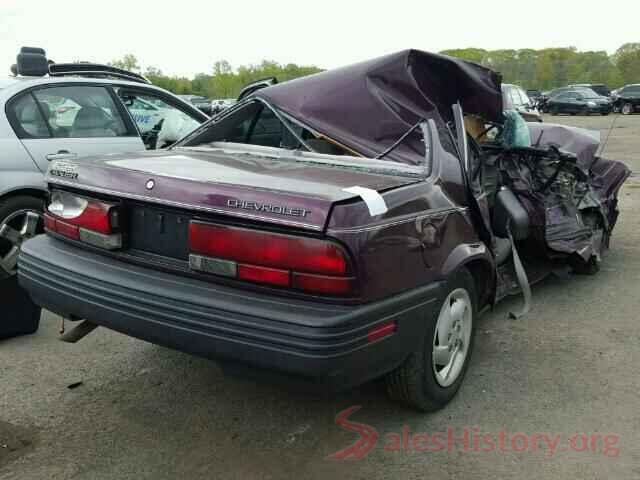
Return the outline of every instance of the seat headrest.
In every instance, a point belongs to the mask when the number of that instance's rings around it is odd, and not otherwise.
[[[73,129],[96,129],[103,128],[110,123],[110,119],[102,109],[98,107],[91,107],[85,106],[80,109],[76,115],[73,124]]]
[[[17,55],[17,74],[25,76],[45,76],[48,72],[48,63],[45,55],[38,53],[21,53]]]
[[[31,102],[23,107],[19,113],[18,120],[24,124],[40,122],[42,121],[42,117],[36,105]]]
[[[46,57],[46,53],[44,49],[37,47],[21,47],[20,53],[25,53],[38,54]]]

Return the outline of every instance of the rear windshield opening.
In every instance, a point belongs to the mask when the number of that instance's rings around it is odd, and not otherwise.
[[[227,142],[260,146],[282,148],[290,150],[305,150],[309,149],[317,153],[340,156],[347,155],[353,155],[354,153],[316,134],[281,115],[276,115],[273,110],[263,103],[258,101],[253,101],[232,112],[215,123],[210,125],[194,137],[186,141],[184,145],[190,147],[208,145],[219,142]]]

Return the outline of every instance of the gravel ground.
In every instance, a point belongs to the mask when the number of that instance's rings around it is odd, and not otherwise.
[[[295,389],[224,377],[216,364],[100,329],[75,346],[56,341],[60,319],[45,312],[40,331],[35,335],[0,342],[0,479],[144,479],[362,478],[529,478],[640,479],[640,378],[638,371],[640,356],[640,295],[640,117],[603,117],[559,117],[546,120],[601,129],[604,137],[611,132],[605,156],[625,160],[636,174],[621,191],[621,217],[602,270],[597,276],[551,279],[534,288],[534,311],[519,322],[507,319],[507,313],[520,299],[511,299],[480,320],[474,359],[459,395],[445,410],[427,415],[404,409],[388,401],[378,383],[328,397]],[[348,461],[327,460],[328,456],[355,441],[358,435],[335,426],[334,418],[341,410],[361,404],[362,408],[351,420],[371,425],[379,434],[378,444],[364,459]],[[439,451],[418,451],[422,444],[412,434],[447,434],[447,428],[455,434],[454,444]],[[503,444],[492,449],[483,436],[499,441],[502,431]],[[554,451],[541,439],[557,437],[559,442]],[[464,447],[465,428],[470,437],[469,447]],[[404,434],[409,443],[396,442]]]

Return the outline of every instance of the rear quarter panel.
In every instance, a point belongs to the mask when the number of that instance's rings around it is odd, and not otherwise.
[[[479,259],[487,263],[487,269],[492,269],[492,257],[485,245],[480,241],[465,201],[465,196],[460,168],[457,158],[441,150],[430,177],[418,183],[394,189],[382,194],[389,211],[383,215],[371,217],[363,201],[352,201],[335,206],[327,230],[327,234],[345,244],[353,254],[355,266],[360,283],[360,291],[363,301],[373,301],[444,279],[468,261]]]

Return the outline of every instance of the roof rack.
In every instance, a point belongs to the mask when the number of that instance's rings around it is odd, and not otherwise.
[[[92,63],[55,63],[49,65],[49,75],[53,77],[66,76],[77,76],[99,78],[116,78],[141,83],[150,84],[151,82],[143,76],[139,74],[115,67],[107,65]]]

